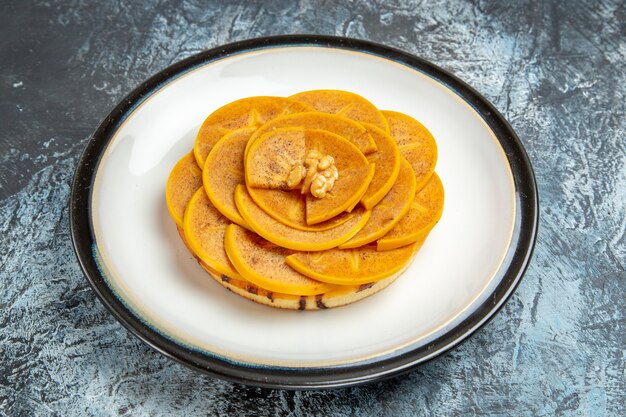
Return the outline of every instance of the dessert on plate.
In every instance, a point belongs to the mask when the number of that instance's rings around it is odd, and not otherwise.
[[[225,105],[209,115],[200,128],[193,149],[174,166],[166,184],[166,203],[182,240],[205,271],[228,290],[261,304],[285,309],[318,310],[349,304],[376,293],[392,283],[406,270],[442,214],[444,199],[443,185],[435,172],[437,148],[434,138],[424,126],[408,115],[394,111],[381,111],[366,99],[354,93],[337,90],[314,90],[299,93],[287,98],[265,96],[244,98]]]

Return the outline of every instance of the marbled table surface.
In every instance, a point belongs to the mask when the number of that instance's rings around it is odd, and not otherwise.
[[[5,0],[0,3],[0,416],[222,415],[362,416],[483,416],[626,416],[625,331],[626,113],[626,9],[622,1],[557,2],[453,1],[236,1],[35,1]],[[540,191],[541,225],[534,258],[517,292],[498,316],[462,346],[406,375],[371,385],[334,391],[298,392],[250,388],[201,375],[165,358],[128,333],[103,307],[85,280],[73,254],[68,231],[68,199],[73,169],[90,134],[112,107],[145,78],[179,60],[200,51],[235,40],[284,33],[322,33],[373,40],[419,55],[463,78],[496,105],[520,135],[534,166]]]

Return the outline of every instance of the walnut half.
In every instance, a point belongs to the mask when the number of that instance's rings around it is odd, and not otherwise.
[[[286,183],[289,189],[296,189],[304,179],[301,189],[301,193],[305,194],[309,192],[317,198],[324,198],[329,191],[333,188],[335,182],[339,177],[337,168],[334,164],[334,158],[329,155],[323,155],[319,152],[315,150],[311,150],[306,156],[303,165],[298,164],[293,166],[289,173]]]
[[[337,169],[334,165],[330,165],[327,169],[317,173],[314,177],[311,183],[310,190],[311,194],[317,198],[324,198],[328,192],[333,188],[335,182],[338,178],[338,173]]]

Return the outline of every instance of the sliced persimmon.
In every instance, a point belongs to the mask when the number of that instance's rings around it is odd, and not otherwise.
[[[397,279],[399,274],[379,281],[355,285],[344,285],[336,286],[331,290],[322,294],[310,295],[295,295],[266,290],[246,280],[237,279],[222,274],[200,261],[202,268],[220,284],[231,291],[254,302],[277,308],[296,310],[318,310],[341,306],[352,303],[367,297],[385,288]]]
[[[354,212],[354,216],[343,223],[333,228],[320,231],[308,231],[300,230],[287,226],[269,215],[256,204],[250,195],[246,187],[239,185],[235,192],[235,202],[240,213],[248,225],[259,235],[277,245],[295,250],[318,251],[333,248],[348,240],[361,229],[370,217],[370,212],[358,207]]]
[[[323,155],[331,155],[340,177],[324,198],[318,198],[306,193],[306,224],[311,225],[323,222],[354,206],[366,190],[372,177],[372,168],[363,153],[352,143],[340,136],[324,130],[290,127],[270,131],[261,136],[251,145],[246,160],[246,183],[249,188],[288,189],[287,179],[294,166],[303,163],[306,154],[313,149]],[[284,210],[284,207],[274,208],[274,211]]]
[[[240,274],[249,281],[265,289],[293,295],[311,295],[320,294],[332,290],[334,286],[314,280],[297,272],[285,263],[285,258],[295,251],[274,244],[264,239],[257,234],[234,224],[230,224],[226,229],[224,240],[224,245],[230,260]]]
[[[389,123],[391,135],[398,145],[401,154],[411,165],[415,173],[417,191],[421,190],[427,183],[434,171],[438,155],[437,145],[431,132],[419,122],[413,118],[405,114],[398,112],[386,110],[382,112]]]
[[[389,191],[396,181],[400,170],[401,157],[397,146],[393,138],[381,129],[373,125],[363,123],[374,139],[377,146],[377,151],[367,156],[368,161],[375,164],[376,170],[367,190],[361,199],[361,203],[367,209],[371,209],[382,200]]]
[[[186,209],[183,222],[184,240],[189,248],[201,261],[223,274],[236,278],[243,279],[230,262],[224,248],[224,235],[226,227],[232,223],[214,207],[208,198],[202,186],[192,197]]]
[[[333,249],[314,253],[308,252],[300,252],[289,255],[286,259],[286,263],[300,273],[318,281],[341,285],[354,285],[375,282],[397,275],[404,271],[418,249],[419,243],[414,243],[398,249],[380,252],[376,250],[376,245],[367,245],[352,249]]]
[[[369,101],[363,97],[354,93],[341,90],[310,90],[290,96],[293,99],[308,105],[321,112],[340,115],[356,121],[371,123],[388,132],[389,128],[386,120],[382,113]]]
[[[376,151],[376,145],[374,140],[365,128],[359,123],[345,117],[333,114],[318,112],[305,112],[282,116],[271,120],[258,128],[249,140],[246,150],[246,156],[250,146],[257,138],[270,131],[286,127],[300,127],[325,130],[343,137],[352,142],[365,156]]]
[[[306,199],[301,193],[299,189],[290,191],[274,189],[247,188],[254,201],[268,214],[285,225],[301,230],[312,231],[320,231],[329,229],[337,226],[343,223],[353,216],[351,212],[358,203],[362,196],[358,195],[353,204],[343,212],[323,222],[310,225],[306,223]],[[370,163],[370,171],[360,187],[360,192],[364,193],[367,189],[364,185],[369,184],[375,172],[375,165]]]
[[[440,179],[435,172],[423,189],[416,193],[415,197],[408,212],[390,231],[377,241],[377,247],[379,251],[390,250],[424,239],[440,219],[443,211],[444,203],[444,190]]]
[[[169,175],[166,187],[166,202],[169,213],[174,220],[178,227],[182,227],[184,214],[186,208],[192,196],[198,189],[202,187],[202,172],[195,160],[192,152],[191,152],[178,161]]]
[[[241,99],[231,102],[216,110],[205,119],[196,137],[194,148],[194,155],[199,166],[204,166],[204,162],[212,148],[221,137],[233,130],[245,127],[259,127],[274,118],[282,115],[313,110],[309,105],[288,98],[267,96],[256,96]]]
[[[306,194],[306,216],[307,224],[311,225],[323,222],[353,207],[362,197],[367,190],[375,174],[375,168],[358,149],[355,145],[340,136],[328,133],[321,130],[307,130],[307,149],[315,149],[323,155],[330,155],[334,157],[336,167],[339,173],[339,179],[335,182],[334,186],[324,198],[317,198],[310,194]]]
[[[273,130],[261,136],[252,144],[246,157],[245,167],[246,183],[249,188],[290,189],[287,181],[292,168],[297,165],[302,165],[307,153],[307,130],[300,127],[290,127]]]
[[[204,188],[213,205],[226,217],[232,221],[244,227],[249,228],[236,208],[234,200],[234,192],[237,185],[245,183],[243,157],[246,144],[254,131],[254,127],[249,127],[236,130],[222,137],[215,145],[207,157],[204,165],[202,177]]]
[[[414,198],[416,190],[416,183],[412,168],[406,160],[402,158],[401,163],[400,172],[395,183],[391,189],[380,202],[372,210],[372,214],[369,220],[362,229],[349,240],[338,246],[343,249],[359,247],[374,241],[386,234],[408,211]]]
[[[354,214],[346,211],[337,215],[326,221],[312,225],[306,224],[306,200],[299,190],[294,190],[290,191],[273,189],[248,188],[248,191],[255,203],[268,214],[280,222],[288,226],[299,230],[310,231],[321,231],[330,229],[344,223],[351,218]]]

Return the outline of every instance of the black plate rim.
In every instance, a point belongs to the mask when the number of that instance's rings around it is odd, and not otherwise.
[[[176,63],[158,73],[141,84],[123,99],[102,122],[88,142],[78,162],[73,181],[70,199],[70,231],[74,252],[89,283],[101,301],[117,320],[132,333],[157,351],[178,362],[207,374],[226,380],[260,387],[290,389],[321,389],[351,386],[388,378],[407,372],[455,347],[488,322],[503,306],[518,286],[529,264],[535,244],[539,222],[538,194],[535,177],[530,161],[520,140],[509,124],[492,104],[466,83],[450,73],[421,58],[394,48],[368,41],[334,36],[310,35],[283,35],[246,40],[217,47],[197,54]],[[483,304],[465,320],[426,346],[404,352],[378,361],[320,368],[284,368],[243,364],[186,347],[165,336],[136,316],[114,293],[108,285],[99,268],[93,252],[95,239],[91,222],[91,194],[93,183],[101,157],[113,135],[127,116],[142,102],[164,84],[197,67],[233,55],[256,50],[282,46],[309,46],[335,48],[367,53],[406,65],[429,76],[452,90],[479,113],[498,139],[508,159],[514,179],[516,198],[516,218],[512,242],[499,272],[502,276],[501,281]]]

